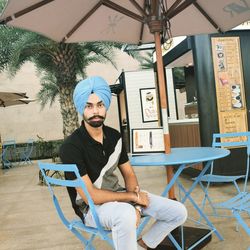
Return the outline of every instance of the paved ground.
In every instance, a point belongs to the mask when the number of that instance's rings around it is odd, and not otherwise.
[[[35,161],[34,165],[24,166],[18,166],[8,170],[0,171],[0,250],[33,250],[44,249],[57,250],[68,250],[83,249],[83,247],[77,238],[74,237],[62,224],[57,216],[46,186],[39,185],[38,176],[38,169]],[[210,250],[236,250],[247,249],[250,244],[250,238],[240,227],[239,232],[235,232],[235,220],[222,218],[216,219],[211,217],[212,221],[223,236],[225,240],[221,241],[213,234],[212,241],[203,249]],[[150,169],[142,168],[136,170],[141,187],[159,195],[163,189],[165,181],[165,172],[164,168],[152,168]],[[223,198],[230,197],[235,192],[231,186],[227,185],[226,186],[212,187],[211,190],[216,200]],[[69,216],[74,217],[70,203],[65,189],[58,188],[60,202],[64,205],[65,213]],[[197,186],[193,194],[193,198],[199,203],[201,202],[203,193]],[[109,250],[111,248],[97,238],[95,245],[98,250]],[[188,202],[186,205],[191,216],[197,217],[191,205]],[[185,186],[190,186],[192,182],[189,177],[182,177]]]

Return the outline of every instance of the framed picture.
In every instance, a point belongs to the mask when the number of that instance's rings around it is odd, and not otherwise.
[[[140,93],[141,106],[142,114],[142,120],[144,123],[149,122],[153,122],[158,121],[157,99],[156,96],[156,89],[154,88],[141,88],[143,89],[139,89]]]
[[[164,152],[164,142],[163,129],[161,128],[137,128],[131,130],[132,146],[132,154],[157,153]]]

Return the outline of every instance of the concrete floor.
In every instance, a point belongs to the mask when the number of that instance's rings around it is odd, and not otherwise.
[[[38,168],[36,162],[32,165],[21,165],[8,170],[0,170],[0,250],[34,250],[38,249],[63,250],[68,250],[83,249],[83,247],[78,239],[69,232],[63,225],[59,219],[53,206],[47,187],[39,184],[38,175]],[[224,249],[231,250],[240,250],[247,249],[250,245],[250,238],[241,227],[237,233],[235,227],[236,224],[234,219],[217,218],[209,217],[223,237],[225,241],[221,241],[213,234],[211,242],[202,249],[209,250],[220,250]],[[153,193],[160,194],[164,187],[165,179],[165,168],[137,168],[136,171],[141,187],[148,190]],[[216,200],[229,197],[234,194],[234,189],[229,185],[211,187],[211,191]],[[73,212],[65,189],[61,188],[57,188],[59,193],[60,201],[65,207],[65,212],[68,216],[75,217]],[[193,197],[199,205],[204,195],[198,186],[193,193]],[[96,238],[95,245],[98,250],[107,250],[111,249],[107,244]],[[192,182],[189,177],[182,177],[181,179],[186,187],[190,186]],[[188,202],[186,205],[188,209],[189,215],[197,217],[195,211]],[[186,225],[191,225],[189,221]]]

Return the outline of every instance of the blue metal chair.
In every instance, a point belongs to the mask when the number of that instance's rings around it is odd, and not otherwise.
[[[31,155],[33,151],[33,146],[34,140],[32,139],[28,139],[27,143],[23,151],[20,152],[20,163],[28,164],[32,164],[31,160],[30,159]]]
[[[1,155],[2,163],[3,168],[10,168],[12,165],[13,164],[9,161],[7,156],[8,146],[5,147],[4,148],[3,146]]]
[[[7,140],[3,141],[2,148],[3,152],[2,153],[2,158],[3,168],[9,168],[13,166],[15,161],[16,161],[16,143],[14,139],[9,139],[11,140]]]
[[[104,229],[101,225],[97,214],[95,208],[93,201],[87,189],[85,184],[80,175],[76,165],[72,164],[64,164],[46,163],[38,162],[39,167],[47,184],[58,215],[65,226],[69,230],[84,244],[86,250],[91,248],[91,250],[95,249],[92,244],[92,242],[96,236],[100,236],[103,240],[107,241],[114,249],[112,239],[108,235],[112,231]],[[87,226],[79,219],[68,220],[65,216],[59,204],[58,200],[54,191],[54,185],[57,185],[67,187],[81,187],[85,194],[87,198],[89,207],[93,215],[96,226],[96,228],[91,227]],[[46,172],[52,170],[50,171],[70,172],[74,172],[77,178],[78,179],[72,180],[68,180],[56,179],[54,176],[50,177],[46,175]],[[90,235],[89,239],[85,238],[80,231],[88,232]]]
[[[225,217],[235,217],[240,225],[244,228],[246,232],[250,235],[250,229],[244,220],[241,215],[244,211],[250,215],[250,195],[247,189],[247,185],[249,174],[249,167],[250,145],[250,132],[242,132],[238,133],[214,134],[212,147],[246,147],[247,158],[246,167],[246,171],[245,175],[233,176],[213,175],[213,165],[209,174],[204,175],[199,183],[201,186],[205,194],[204,198],[202,202],[202,209],[205,209],[206,199],[212,208],[213,212],[212,216]],[[226,201],[217,203],[213,203],[208,193],[209,187],[211,183],[227,183],[229,182],[233,183],[237,191],[237,195]],[[220,214],[216,211],[220,209],[232,210],[232,216],[228,216]],[[237,181],[244,178],[244,184],[242,190],[238,187]],[[235,138],[234,137],[241,138],[237,141],[231,141],[230,143],[230,138]],[[206,188],[202,182],[207,182]]]
[[[239,223],[249,236],[250,236],[250,224],[246,222],[246,220],[250,221],[250,193],[248,192],[241,192],[241,193],[230,199],[222,203],[215,204],[215,207],[219,209],[224,209],[231,210],[232,212],[233,217],[235,217],[238,223]],[[242,213],[248,214],[248,217],[242,217]]]
[[[114,250],[113,240],[108,236],[112,231],[104,229],[100,223],[98,215],[97,215],[93,201],[87,189],[85,184],[80,175],[78,169],[75,164],[66,164],[46,163],[38,162],[38,165],[43,176],[43,177],[47,184],[58,215],[65,226],[69,230],[83,243],[87,250],[88,249],[94,250],[95,249],[92,244],[92,242],[96,236],[100,236],[104,240],[108,242]],[[83,190],[87,198],[89,207],[92,213],[96,226],[96,228],[91,227],[87,226],[79,219],[74,219],[69,221],[65,216],[59,204],[58,200],[54,191],[54,185],[62,186],[67,187],[81,187]],[[56,175],[49,175],[49,171],[64,173],[65,172],[72,172],[76,175],[77,179],[73,180],[64,180],[56,178]],[[145,216],[137,229],[137,236],[139,236],[143,230],[145,221],[149,219],[149,216]],[[169,238],[176,247],[176,249],[181,250],[177,242],[170,232],[168,236]],[[79,232],[82,231],[89,233],[91,235],[89,239],[87,239]]]

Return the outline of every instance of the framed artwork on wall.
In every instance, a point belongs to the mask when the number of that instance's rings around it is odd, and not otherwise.
[[[142,120],[144,123],[149,122],[153,122],[158,121],[158,115],[157,102],[156,89],[154,88],[143,88],[139,89],[140,93],[140,97],[142,114]]]
[[[164,152],[164,148],[163,129],[161,128],[136,128],[131,130],[132,144],[132,154],[157,153]]]

